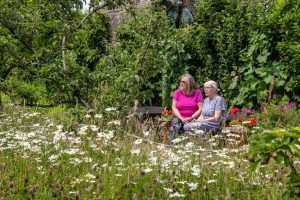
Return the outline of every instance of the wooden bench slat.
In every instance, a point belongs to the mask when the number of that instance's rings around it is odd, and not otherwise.
[[[162,114],[164,109],[162,108],[164,107],[157,107],[149,106],[145,106],[143,107],[131,108],[131,112],[134,113],[138,114],[142,114],[155,115]]]

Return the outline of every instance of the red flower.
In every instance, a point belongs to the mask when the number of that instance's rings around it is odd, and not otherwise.
[[[237,118],[237,120],[238,122],[242,122],[243,120],[243,116],[242,118],[241,116]]]
[[[257,122],[255,118],[250,118],[248,119],[249,121],[250,126],[251,125],[255,125]]]
[[[164,110],[163,113],[165,115],[172,115],[173,113],[173,111],[171,110]]]
[[[232,108],[230,111],[231,114],[235,114],[241,110],[238,108]]]

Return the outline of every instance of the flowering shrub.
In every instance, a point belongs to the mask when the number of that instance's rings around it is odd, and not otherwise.
[[[165,121],[170,121],[173,115],[173,113],[172,109],[168,110],[167,109],[163,111],[162,115],[162,119]]]
[[[246,126],[250,128],[254,126],[258,126],[263,129],[264,128],[269,128],[267,129],[278,127],[296,126],[300,124],[300,120],[299,111],[297,111],[295,102],[286,102],[288,101],[282,102],[278,101],[278,99],[275,99],[269,103],[264,103],[261,105],[259,110],[255,110],[247,108],[240,109],[236,108],[232,108],[230,111],[231,114],[235,115],[239,113],[235,120],[231,121],[230,125],[236,125],[238,124]]]
[[[271,104],[273,103],[267,104],[263,104],[260,108],[260,112],[255,113],[254,117],[255,116],[257,120],[258,119],[259,126],[263,127],[264,128],[281,127],[285,127],[288,123],[287,118],[292,115],[293,115],[296,110],[296,103],[294,102],[281,102],[278,104]]]

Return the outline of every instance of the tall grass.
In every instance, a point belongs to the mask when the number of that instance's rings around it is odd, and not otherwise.
[[[109,109],[93,117],[80,112],[77,117],[61,108],[51,112],[42,111],[38,109],[31,110],[20,107],[7,107],[0,120],[0,199],[167,199],[171,198],[190,199],[280,199],[284,188],[286,169],[273,166],[266,166],[260,174],[254,175],[248,170],[247,145],[240,146],[236,148],[219,147],[218,142],[221,139],[217,136],[204,139],[200,137],[185,137],[178,143],[172,146],[160,144],[161,128],[157,121],[151,121],[141,122],[133,118],[123,118],[113,109]]]

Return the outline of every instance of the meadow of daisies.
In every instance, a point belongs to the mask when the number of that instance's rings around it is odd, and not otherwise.
[[[283,193],[286,189],[285,183],[289,169],[279,165],[265,165],[257,174],[249,170],[248,143],[239,135],[226,130],[226,135],[204,136],[200,133],[186,134],[176,140],[174,145],[166,145],[162,143],[162,130],[161,123],[156,120],[149,120],[141,121],[132,116],[121,116],[115,108],[108,108],[103,112],[92,116],[87,114],[82,120],[74,120],[71,115],[59,109],[50,112],[40,109],[7,106],[0,117],[0,199],[143,199],[281,199]]]

